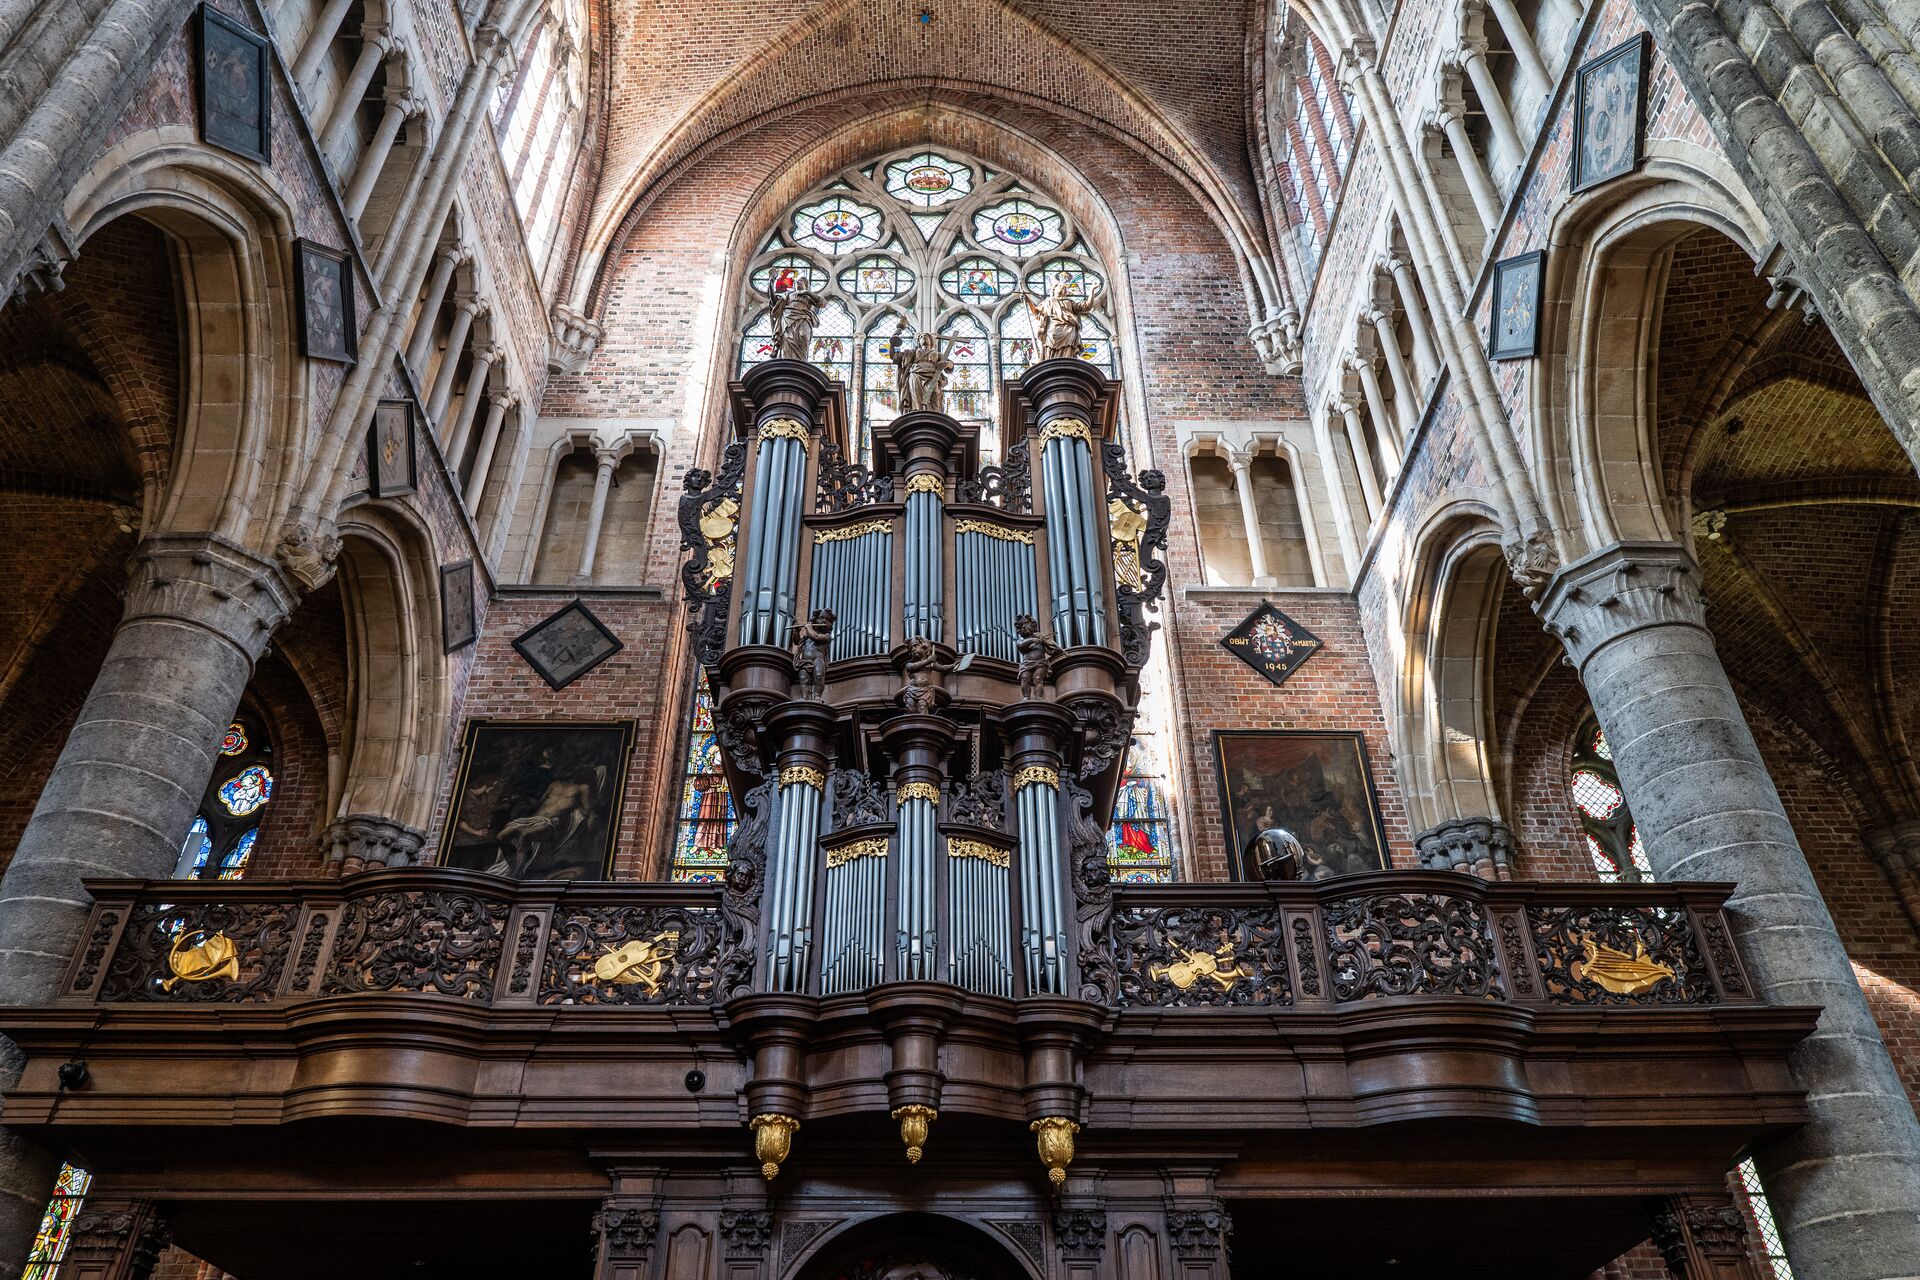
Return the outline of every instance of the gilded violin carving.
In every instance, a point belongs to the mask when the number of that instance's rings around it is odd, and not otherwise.
[[[1157,965],[1150,968],[1149,975],[1155,982],[1170,981],[1175,988],[1182,991],[1192,988],[1197,982],[1209,980],[1218,984],[1223,991],[1231,989],[1238,981],[1257,976],[1251,967],[1235,958],[1234,942],[1228,940],[1216,951],[1208,952],[1189,949],[1169,940],[1169,948],[1181,953],[1182,958],[1169,965]]]
[[[610,946],[593,961],[593,974],[597,980],[615,985],[639,984],[649,996],[658,993],[674,957],[680,936],[678,932],[668,931],[646,940],[630,940],[618,946]]]

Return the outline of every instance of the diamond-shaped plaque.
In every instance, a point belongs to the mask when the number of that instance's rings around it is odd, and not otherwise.
[[[563,689],[621,649],[623,643],[580,601],[576,599],[514,640],[514,647],[554,690]]]
[[[1224,646],[1275,685],[1280,685],[1311,656],[1323,646],[1321,640],[1267,601],[1263,602],[1222,640]]]

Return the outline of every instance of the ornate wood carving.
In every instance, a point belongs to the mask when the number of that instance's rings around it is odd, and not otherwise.
[[[886,503],[894,500],[893,479],[888,475],[876,476],[864,465],[844,457],[837,445],[830,442],[822,447],[815,507],[816,512],[835,513],[874,503]]]
[[[1481,905],[1468,899],[1438,894],[1385,893],[1337,899],[1321,905],[1334,998],[1338,1003],[1415,993],[1504,998],[1495,974],[1488,917]]]
[[[1116,949],[1110,932],[1113,912],[1113,889],[1103,828],[1092,816],[1093,804],[1091,793],[1070,778],[1062,784],[1067,811],[1072,883],[1076,901],[1076,961],[1081,981],[1080,998],[1092,1003],[1112,1004],[1121,992]]]
[[[203,901],[172,904],[151,903],[134,906],[97,996],[102,1001],[236,1002],[273,999],[290,950],[293,926],[299,907],[287,901]],[[166,985],[172,973],[166,960],[179,939],[199,935],[223,934],[234,946],[236,976]]]
[[[1284,1005],[1292,1003],[1280,909],[1269,905],[1243,908],[1219,908],[1174,906],[1155,909],[1121,908],[1111,923],[1114,950],[1118,960],[1121,1005],[1191,1007],[1211,1006]]]
[[[999,466],[982,466],[974,479],[961,479],[958,485],[957,498],[962,503],[993,505],[1010,514],[1030,514],[1032,489],[1029,447],[1025,438],[1008,447],[1005,462]]]
[[[1579,905],[1528,908],[1528,920],[1548,1002],[1570,1004],[1712,1004],[1719,998],[1705,965],[1687,912],[1676,909]],[[1646,976],[1620,990],[1621,983],[1594,978],[1600,960],[1621,956],[1639,966]]]
[[[727,950],[726,924],[719,912],[675,906],[624,905],[562,909],[556,913],[548,940],[537,999],[540,1004],[663,1005],[712,1003],[717,977]],[[635,943],[649,949],[655,963],[650,973],[636,975],[632,969],[609,975],[617,966],[598,963]]]
[[[1057,1209],[1053,1215],[1053,1228],[1056,1245],[1063,1259],[1069,1261],[1098,1262],[1104,1251],[1108,1227],[1107,1215],[1103,1210],[1095,1208]]]
[[[683,549],[691,553],[681,569],[683,597],[689,613],[688,624],[698,659],[707,665],[716,662],[725,645],[725,620],[733,573],[732,559],[737,542],[737,528],[716,540],[702,529],[702,519],[724,513],[724,504],[731,502],[737,516],[745,469],[747,445],[739,440],[727,446],[717,482],[709,472],[699,469],[688,471],[678,510]]]
[[[1144,618],[1146,609],[1157,604],[1164,591],[1168,570],[1164,559],[1171,516],[1171,501],[1165,494],[1166,480],[1162,472],[1152,469],[1141,472],[1137,480],[1128,472],[1125,448],[1115,441],[1102,445],[1102,457],[1110,497],[1117,498],[1145,516],[1146,523],[1137,543],[1139,574],[1137,587],[1127,580],[1115,583],[1121,650],[1129,665],[1138,669],[1147,659],[1152,628]]]
[[[322,988],[325,994],[403,991],[428,992],[471,999],[490,996],[501,958],[508,904],[458,892],[401,891],[377,894],[347,901]]]
[[[1187,1262],[1215,1259],[1231,1235],[1231,1219],[1223,1208],[1177,1209],[1167,1213],[1167,1226],[1169,1243],[1176,1257]]]
[[[773,1214],[764,1210],[740,1210],[729,1209],[721,1211],[720,1233],[726,1242],[728,1255],[758,1257],[764,1254],[771,1239],[773,1226]]]

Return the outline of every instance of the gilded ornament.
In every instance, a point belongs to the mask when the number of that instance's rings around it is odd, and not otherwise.
[[[899,1123],[901,1136],[906,1148],[908,1163],[916,1164],[921,1160],[930,1125],[937,1117],[937,1109],[921,1104],[908,1104],[893,1110],[890,1117]]]
[[[896,790],[896,800],[901,804],[917,799],[926,801],[932,804],[938,804],[940,794],[937,785],[927,782],[908,782],[900,785]]]
[[[734,534],[740,507],[737,500],[730,497],[718,503],[701,516],[698,526],[707,544],[707,565],[706,586],[710,590],[720,582],[732,577],[735,551]]]
[[[863,857],[887,857],[889,838],[883,835],[861,839],[829,850],[826,857],[827,867],[833,868]]]
[[[948,837],[948,855],[953,858],[973,858],[980,859],[1002,869],[1010,867],[1010,852],[982,841],[957,837]]]
[[[834,528],[817,530],[814,535],[816,545],[833,542],[849,540],[873,533],[887,532],[890,528],[890,521],[883,519],[874,519]]]
[[[1028,785],[1042,785],[1057,791],[1059,787],[1059,774],[1053,767],[1035,765],[1021,768],[1014,777],[1013,790],[1017,791]]]
[[[168,954],[167,961],[173,977],[161,981],[161,990],[169,992],[180,982],[197,983],[218,979],[235,980],[240,976],[236,944],[222,931],[208,932],[204,929],[181,933],[175,940]],[[190,944],[189,939],[202,939]]]
[[[1256,977],[1254,969],[1235,959],[1233,942],[1227,941],[1215,952],[1194,951],[1170,942],[1170,949],[1182,953],[1182,958],[1167,966],[1151,966],[1148,974],[1155,982],[1170,981],[1177,990],[1186,991],[1200,981],[1210,980],[1218,984],[1222,991],[1230,990],[1239,980]]]
[[[1037,1147],[1040,1160],[1046,1166],[1050,1182],[1057,1187],[1065,1182],[1067,1169],[1074,1156],[1074,1138],[1081,1128],[1079,1124],[1064,1116],[1050,1116],[1031,1122],[1029,1129],[1037,1135]]]
[[[790,1153],[793,1133],[801,1126],[797,1118],[779,1114],[769,1113],[753,1117],[750,1123],[754,1136],[756,1158],[760,1160],[763,1177],[769,1181],[776,1177],[782,1163]]]
[[[1144,590],[1144,576],[1140,556],[1140,541],[1149,521],[1145,513],[1124,499],[1115,496],[1109,503],[1108,513],[1116,578],[1120,585],[1136,591]]]
[[[799,785],[809,786],[819,791],[825,791],[825,777],[821,771],[810,766],[794,765],[781,770],[779,777],[780,786]]]
[[[1676,978],[1673,968],[1651,959],[1642,941],[1636,938],[1634,955],[1600,944],[1592,937],[1583,938],[1585,959],[1581,976],[1614,994],[1637,995],[1650,990],[1661,982]]]
[[[1002,541],[1032,545],[1034,541],[1033,531],[1010,528],[977,519],[962,519],[955,522],[956,534],[976,533]]]
[[[778,439],[790,439],[799,442],[804,450],[809,442],[810,433],[806,425],[797,419],[781,416],[762,423],[759,430],[759,437],[763,442]]]
[[[640,985],[648,997],[658,994],[680,938],[679,931],[666,931],[646,940],[631,940],[616,946],[609,945],[603,953],[594,959],[592,969],[595,980],[615,985]]]
[[[909,477],[905,488],[909,494],[920,493],[930,493],[940,497],[945,495],[945,481],[938,475],[927,472],[921,472]]]
[[[1043,447],[1047,442],[1057,439],[1078,439],[1092,446],[1092,429],[1083,418],[1069,416],[1056,418],[1048,422],[1042,429],[1040,435],[1040,442]]]

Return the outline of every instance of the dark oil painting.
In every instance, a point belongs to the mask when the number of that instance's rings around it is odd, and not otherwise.
[[[1303,847],[1298,878],[1311,881],[1385,868],[1386,846],[1362,737],[1358,732],[1215,731],[1213,735],[1225,831],[1236,878],[1260,879],[1258,869],[1242,865],[1246,845],[1259,832],[1276,826],[1290,832]]]
[[[201,137],[210,144],[264,163],[270,160],[270,104],[267,42],[234,20],[204,5],[199,14],[199,95]]]
[[[523,880],[597,880],[607,878],[634,737],[634,722],[519,722],[476,720],[468,723],[442,864]]]

